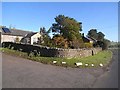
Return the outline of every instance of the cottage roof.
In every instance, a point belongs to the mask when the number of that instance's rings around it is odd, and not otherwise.
[[[82,38],[84,42],[90,42],[90,39],[87,38],[83,36]]]
[[[16,29],[10,29],[12,35],[23,36],[24,36],[29,33],[31,33],[31,31],[27,31]]]
[[[89,41],[97,42],[97,40],[91,37],[87,37],[89,36],[85,37],[83,36],[82,38],[84,42],[91,42]]]
[[[86,37],[91,41],[97,42],[97,40],[91,37]]]
[[[38,32],[31,32],[27,34],[24,38],[29,38]]]
[[[91,38],[87,37],[85,38],[89,40],[89,41],[93,41]]]
[[[5,27],[1,27],[3,28],[0,28],[3,35],[5,35],[3,34],[7,35],[20,36],[24,36],[29,33],[32,33],[30,31],[26,31],[18,29],[10,29]]]

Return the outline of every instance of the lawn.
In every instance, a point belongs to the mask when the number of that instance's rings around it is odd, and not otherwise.
[[[93,64],[94,64],[94,67],[100,67],[101,66],[98,64],[102,63],[104,67],[105,66],[108,65],[110,61],[112,56],[112,52],[108,50],[102,51],[97,54],[96,55],[82,58],[63,58],[51,57],[47,57],[33,56],[28,56],[27,53],[22,52],[9,49],[5,48],[0,48],[0,51],[4,52],[4,53],[12,55],[21,57],[26,58],[30,60],[36,61],[39,62],[46,64],[50,64],[59,66],[72,67],[78,67],[74,64],[80,62],[84,65],[78,66],[82,68],[83,68],[87,67],[85,68],[90,67],[88,68],[93,67],[93,66],[90,65]],[[53,61],[57,61],[57,63],[55,64],[53,64]],[[62,64],[62,62],[66,62],[66,64]],[[88,66],[85,66],[85,64],[88,64]]]

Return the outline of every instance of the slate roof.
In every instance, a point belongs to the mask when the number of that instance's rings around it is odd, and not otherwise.
[[[90,42],[90,39],[87,38],[83,36],[82,38],[84,42]]]
[[[91,37],[86,37],[92,41],[97,42],[97,40]]]
[[[31,33],[31,31],[26,31],[18,29],[13,29],[5,28],[7,29],[11,32],[6,32],[5,33],[4,28],[5,27],[1,28],[0,29],[3,35],[8,35],[19,36],[23,36],[23,37],[29,33]]]
[[[97,40],[93,38],[89,37],[85,37],[83,36],[82,38],[84,42],[91,42],[89,41],[97,42]]]
[[[30,31],[26,31],[15,29],[16,30],[10,29],[12,35],[19,36],[25,36],[27,34],[32,33]]]
[[[27,34],[24,38],[29,38],[38,32],[31,32]]]

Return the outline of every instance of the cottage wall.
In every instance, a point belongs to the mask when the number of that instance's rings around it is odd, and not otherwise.
[[[18,36],[6,35],[1,35],[1,43],[4,42],[15,42],[17,37],[19,38],[20,41],[23,37],[22,36]]]
[[[41,37],[40,33],[38,33],[34,35],[31,37],[31,44],[35,43],[33,42],[37,43],[39,37],[40,38]]]

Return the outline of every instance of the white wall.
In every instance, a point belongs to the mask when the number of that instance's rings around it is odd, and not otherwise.
[[[35,41],[37,43],[39,37],[40,39],[41,35],[40,33],[37,33],[31,37],[31,43],[32,45]]]
[[[16,36],[8,35],[1,35],[1,43],[4,42],[16,42],[16,38],[19,37],[19,41],[20,40],[24,37],[20,36]]]

